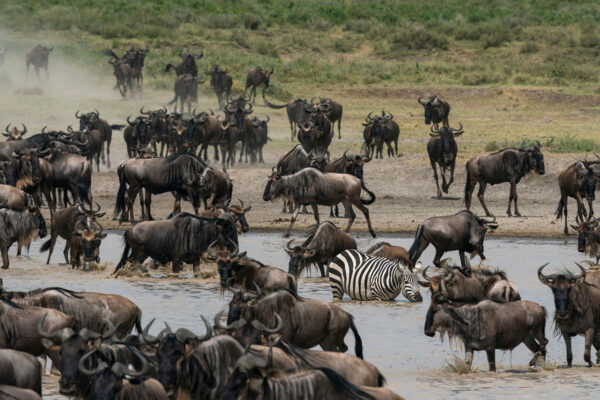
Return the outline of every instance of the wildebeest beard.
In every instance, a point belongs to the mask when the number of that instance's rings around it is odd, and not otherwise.
[[[380,124],[375,124],[373,127],[373,137],[378,140],[381,139],[382,133],[382,128]]]

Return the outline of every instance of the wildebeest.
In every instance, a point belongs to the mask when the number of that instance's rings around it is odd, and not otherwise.
[[[466,165],[467,176],[465,188],[465,197],[466,210],[470,209],[472,194],[477,183],[479,183],[478,197],[487,216],[492,216],[485,203],[484,196],[485,190],[488,183],[492,185],[506,182],[510,182],[510,190],[507,215],[512,217],[511,208],[511,204],[514,199],[514,206],[515,216],[520,217],[521,215],[518,210],[517,203],[518,198],[516,188],[522,177],[531,172],[541,175],[545,174],[544,158],[538,141],[537,145],[516,149],[510,148],[501,150],[494,153],[487,154],[474,157],[469,160]]]
[[[117,88],[124,99],[127,95],[127,91],[133,92],[134,87],[133,84],[133,72],[131,67],[126,61],[120,60],[108,60],[108,63],[113,66],[113,74],[116,79],[116,83],[115,88]]]
[[[492,220],[477,216],[468,210],[464,210],[456,214],[448,216],[431,217],[422,222],[418,227],[415,235],[415,239],[409,251],[412,263],[415,265],[421,255],[430,243],[434,245],[436,252],[433,262],[437,267],[441,266],[440,261],[443,254],[448,251],[459,250],[461,265],[464,271],[468,273],[470,269],[470,265],[468,260],[465,256],[465,252],[477,254],[482,260],[485,259],[483,245],[486,232],[490,229],[495,230],[498,226],[494,219]]]
[[[258,297],[245,293],[237,293],[230,302],[227,324],[229,325],[239,320],[251,321],[256,320],[267,326],[273,326],[273,321],[277,320],[275,314],[279,315],[283,324],[282,339],[302,348],[311,348],[318,345],[324,350],[342,352],[346,352],[348,348],[343,339],[349,330],[352,330],[355,337],[355,353],[358,357],[363,358],[362,340],[357,331],[352,315],[334,304],[297,296],[286,290],[280,290],[276,292]]]
[[[198,69],[196,61],[197,56],[199,61],[203,56],[203,50],[200,54],[186,53],[180,50],[179,56],[181,57],[182,61],[176,66],[170,63],[165,66],[165,72],[167,72],[174,67],[177,76],[186,74],[190,74],[194,77],[197,77],[198,73]]]
[[[117,67],[122,71],[121,75],[126,81],[130,89],[133,89],[134,83],[137,89],[137,90],[141,92],[143,80],[143,68],[146,54],[149,52],[149,48],[143,49],[132,47],[120,58],[110,49],[105,50],[105,54],[114,58],[115,60],[108,61],[115,66],[115,75],[117,78],[117,85],[119,85],[119,76],[117,76]],[[122,94],[124,96],[123,91]]]
[[[431,166],[434,172],[434,177],[436,182],[437,192],[437,197],[441,199],[442,195],[439,184],[436,163],[439,167],[442,178],[442,190],[447,194],[450,186],[454,180],[455,163],[457,154],[457,145],[455,141],[455,137],[460,136],[463,132],[461,123],[459,128],[444,127],[438,130],[431,129],[432,133],[430,135],[432,136],[427,145],[427,149]],[[450,168],[450,179],[446,182],[446,168]]]
[[[365,253],[374,257],[380,257],[385,258],[391,261],[401,261],[407,265],[411,270],[413,267],[413,263],[410,257],[409,253],[404,247],[398,246],[394,246],[387,242],[380,242],[373,245],[365,251]]]
[[[331,222],[328,221],[315,225],[308,231],[308,236],[301,245],[292,246],[293,240],[289,241],[284,249],[290,257],[288,272],[295,276],[300,276],[303,269],[314,264],[319,268],[322,277],[326,276],[325,268],[336,255],[344,250],[357,248],[356,242],[352,236],[340,229]]]
[[[210,167],[206,167],[202,173],[199,180],[200,195],[204,202],[206,208],[215,206],[219,204],[227,204],[231,201],[233,186],[230,177],[225,173],[214,169]]]
[[[149,257],[162,264],[172,261],[172,269],[175,274],[180,271],[182,262],[192,263],[194,274],[199,274],[198,265],[202,254],[213,241],[217,240],[222,245],[233,251],[234,246],[238,246],[237,229],[232,218],[224,217],[211,220],[196,217],[186,213],[180,213],[167,220],[155,221],[144,221],[127,230],[124,234],[124,249],[120,262],[116,267],[114,273],[118,272],[128,261],[142,262]]]
[[[447,102],[442,100],[437,96],[433,96],[428,98],[419,98],[418,101],[424,108],[425,124],[428,125],[433,122],[434,129],[438,131],[438,125],[441,121],[444,127],[449,127],[448,117],[450,110],[450,106]]]
[[[271,140],[268,136],[268,123],[270,122],[270,118],[268,115],[266,120],[260,120],[257,116],[253,116],[251,120],[252,126],[254,130],[255,140],[249,145],[257,147],[253,151],[257,153],[259,163],[264,163],[263,154],[263,148],[269,140]]]
[[[52,51],[54,47],[46,47],[42,45],[38,44],[26,54],[25,60],[26,64],[26,72],[28,73],[30,65],[33,65],[37,76],[39,80],[39,70],[43,68],[46,72],[46,78],[49,79],[48,65],[48,61],[49,55]]]
[[[567,220],[567,204],[569,196],[576,199],[577,207],[576,222],[581,223],[584,221],[584,217],[593,218],[593,208],[592,203],[595,199],[595,191],[598,178],[594,172],[590,167],[590,163],[584,160],[580,160],[566,168],[559,174],[558,181],[561,195],[556,212],[557,219],[562,218],[564,212],[564,234],[568,235]],[[587,213],[583,202],[583,198],[587,198],[589,209],[589,214]]]
[[[545,358],[547,340],[545,336],[546,309],[533,301],[521,301],[506,303],[498,303],[486,300],[473,305],[469,304],[458,306],[448,305],[443,295],[436,295],[432,299],[426,318],[424,333],[432,338],[437,330],[441,335],[447,334],[452,338],[459,338],[464,344],[466,357],[465,361],[470,369],[473,358],[473,351],[486,351],[490,371],[496,371],[495,358],[495,349],[510,350],[523,343],[535,354],[529,365],[534,366],[539,356]]]
[[[10,124],[11,126],[10,122],[6,127],[5,129],[5,133],[2,133],[3,136],[7,137],[7,141],[16,140],[21,140],[23,137],[28,131],[24,123],[23,125],[22,123],[23,129],[21,130],[18,129],[17,126],[13,126],[13,130],[10,130]]]
[[[271,75],[275,72],[272,67],[270,71],[258,66],[248,72],[245,85],[244,96],[246,95],[246,91],[250,88],[250,95],[249,100],[254,104],[256,97],[256,88],[262,86],[263,88],[262,92],[263,98],[265,91],[269,86]]]
[[[363,172],[364,164],[371,161],[371,157],[366,157],[359,154],[353,155],[348,155],[348,149],[346,149],[341,157],[327,164],[323,172],[345,173],[358,177],[362,182],[363,178]],[[338,205],[330,208],[330,217],[339,217],[339,212]]]
[[[142,116],[139,116],[132,120],[129,115],[126,119],[128,124],[124,131],[124,138],[127,148],[127,153],[130,158],[134,158],[137,154],[137,149],[141,146],[148,146],[152,139],[150,121],[146,118]]]
[[[29,389],[25,389],[14,386],[8,385],[0,385],[0,400],[16,400],[14,399],[22,400],[40,400],[43,398],[34,391]]]
[[[383,143],[386,144],[388,157],[399,156],[398,149],[399,127],[397,123],[393,119],[393,115],[382,110],[381,116],[371,117],[372,113],[367,114],[366,121],[363,125],[365,128],[363,132],[364,144],[365,149],[368,156],[378,158],[383,158]]]
[[[189,114],[191,111],[191,103],[197,103],[197,91],[199,82],[198,82],[197,78],[190,74],[185,74],[180,76],[177,76],[174,85],[174,89],[175,95],[173,99],[167,103],[170,104],[174,104],[173,112],[177,112],[177,103],[179,100],[180,108],[180,112],[184,113],[184,103],[187,103]]]
[[[341,202],[348,212],[349,218],[346,233],[350,230],[356,216],[352,208],[352,204],[362,211],[367,221],[368,229],[372,237],[376,237],[375,233],[372,228],[368,210],[365,206],[373,203],[376,198],[374,193],[368,190],[360,179],[347,174],[323,173],[314,168],[306,168],[292,175],[284,176],[274,170],[268,181],[263,194],[263,201],[269,201],[281,197],[293,201],[295,206],[290,225],[284,236],[289,236],[302,204],[311,205],[316,222],[320,223],[317,205],[333,206]],[[365,190],[370,196],[369,200],[360,199],[361,189]]]
[[[578,251],[587,254],[591,257],[596,257],[596,264],[598,264],[600,260],[600,224],[598,219],[597,219],[583,221],[579,226],[572,225],[572,228],[578,232]]]
[[[272,104],[265,98],[263,92],[263,99],[267,107],[274,109],[279,109],[286,108],[286,112],[289,120],[291,135],[292,142],[296,133],[296,127],[303,123],[309,119],[311,114],[307,110],[307,108],[310,104],[304,99],[300,99],[300,98],[290,101],[286,104],[280,105]]]
[[[314,120],[305,121],[300,127],[298,134],[298,139],[305,151],[309,152],[313,151],[318,152],[327,152],[333,138],[333,134],[331,131],[329,122],[323,114],[318,118],[323,118],[326,122],[321,129]]]
[[[327,117],[331,123],[333,129],[336,121],[338,125],[338,138],[341,139],[341,123],[343,111],[343,106],[339,103],[328,98],[320,98],[320,106],[326,114]]]
[[[245,207],[243,201],[239,200],[240,204],[226,205],[221,204],[198,212],[198,216],[202,218],[214,219],[221,215],[229,215],[235,222],[238,229],[238,233],[247,233],[250,229],[245,215],[251,210],[252,206]]]
[[[598,334],[598,327],[600,323],[600,271],[587,271],[580,264],[576,264],[580,271],[578,275],[567,271],[550,275],[543,275],[543,269],[549,264],[545,264],[538,269],[538,279],[552,289],[556,311],[554,319],[557,328],[562,335],[566,345],[567,365],[571,368],[573,356],[571,346],[571,337],[578,335],[584,335],[585,341],[584,359],[588,366],[592,366],[590,353],[592,345],[600,352],[600,342]]]
[[[55,189],[62,188],[65,194],[65,200],[67,199],[66,192],[70,193],[75,203],[84,201],[91,206],[92,202],[91,188],[92,170],[92,166],[82,155],[67,153],[57,148],[55,148],[47,159],[52,168],[53,174],[53,184]],[[53,198],[57,197],[53,192]]]
[[[41,364],[37,358],[30,354],[10,349],[0,349],[0,385],[8,385],[31,390],[40,395],[42,394],[42,389]]]
[[[103,163],[106,163],[107,167],[110,168],[110,147],[112,139],[112,129],[121,130],[125,125],[115,124],[111,125],[104,119],[100,118],[100,114],[98,110],[86,113],[80,113],[78,109],[74,116],[79,119],[80,123],[79,131],[92,130],[96,130],[100,132],[102,139],[102,151],[101,155]],[[105,156],[105,144],[106,146],[106,159]]]
[[[121,213],[120,221],[134,220],[133,207],[136,197],[140,190],[145,189],[146,193],[145,204],[145,210],[142,206],[142,219],[152,220],[151,209],[151,195],[169,192],[175,192],[174,212],[180,212],[180,202],[182,197],[191,198],[193,206],[197,210],[199,201],[197,195],[199,187],[198,183],[205,167],[204,161],[193,155],[185,153],[175,153],[166,158],[134,159],[126,160],[120,164],[117,170],[120,183],[113,218]]]
[[[45,220],[38,209],[30,211],[19,212],[4,208],[0,210],[0,251],[2,258],[2,269],[8,269],[9,265],[8,249],[12,246],[13,243],[18,242],[19,247],[25,246],[27,249],[32,239],[41,238],[45,237],[47,233]]]
[[[223,70],[217,65],[211,70],[205,71],[205,74],[211,77],[210,83],[217,96],[219,105],[219,109],[223,109],[230,94],[232,86],[232,77],[228,74],[229,70]]]

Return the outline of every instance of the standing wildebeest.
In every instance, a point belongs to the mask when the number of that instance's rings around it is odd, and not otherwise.
[[[190,197],[196,212],[199,205],[197,193],[199,180],[205,167],[204,163],[197,157],[191,154],[183,153],[175,153],[166,158],[134,159],[125,160],[117,169],[120,183],[113,218],[121,213],[120,221],[134,220],[133,207],[136,197],[140,190],[145,189],[146,193],[145,204],[145,210],[142,206],[142,219],[152,220],[151,209],[151,195],[169,192],[175,192],[174,212],[180,212],[180,202],[182,197]]]
[[[291,133],[291,140],[293,141],[296,134],[296,127],[308,120],[310,117],[310,113],[306,109],[310,104],[304,99],[300,99],[300,98],[290,101],[286,104],[280,105],[276,105],[271,103],[265,98],[263,92],[263,99],[267,107],[274,109],[279,109],[286,108],[286,112],[288,117]]]
[[[20,247],[24,246],[28,249],[32,239],[41,238],[45,237],[47,233],[45,220],[37,208],[34,212],[19,212],[4,208],[0,210],[0,251],[2,258],[2,269],[8,269],[9,265],[8,250],[16,241]]]
[[[437,96],[426,98],[419,98],[418,101],[424,108],[425,124],[428,125],[433,122],[434,129],[438,131],[438,125],[441,121],[444,127],[449,127],[448,117],[450,110],[450,106],[447,102],[442,100]]]
[[[341,139],[341,125],[343,110],[343,106],[339,103],[334,101],[329,98],[320,98],[320,106],[325,113],[332,125],[332,129],[333,131],[336,121],[338,124],[338,138]]]
[[[133,92],[133,85],[132,70],[130,65],[126,61],[120,60],[108,60],[108,63],[113,66],[113,74],[116,79],[116,83],[115,88],[117,88],[124,99],[127,95],[127,91]]]
[[[569,197],[575,198],[577,205],[576,223],[582,223],[585,217],[593,218],[593,210],[592,203],[595,199],[595,191],[598,177],[590,167],[590,163],[584,160],[581,160],[568,167],[559,174],[558,181],[561,195],[556,212],[557,219],[562,218],[564,212],[564,234],[568,235],[567,220],[567,203]],[[586,210],[583,202],[583,198],[587,198],[589,209],[589,216]]]
[[[441,266],[440,261],[442,255],[448,251],[458,250],[462,268],[466,271],[470,270],[470,264],[468,260],[465,256],[465,252],[472,253],[476,253],[482,260],[485,259],[483,245],[486,232],[490,229],[495,230],[498,226],[494,219],[490,220],[479,217],[466,209],[456,214],[448,216],[432,217],[428,218],[418,226],[415,236],[415,239],[409,251],[412,263],[415,265],[421,255],[431,242],[437,250],[433,262],[437,267]]]
[[[28,353],[34,356],[38,356],[45,355],[49,356],[55,365],[59,365],[60,353],[45,348],[43,344],[43,336],[38,333],[36,328],[41,324],[45,330],[57,330],[65,328],[72,328],[74,323],[73,318],[59,311],[35,306],[19,305],[9,300],[0,297],[0,324],[2,328],[0,331],[0,348],[8,348]]]
[[[371,161],[371,157],[365,157],[359,154],[353,155],[347,155],[348,149],[344,151],[343,156],[327,164],[323,172],[346,173],[355,176],[363,182],[363,171],[364,163]],[[339,212],[338,205],[330,208],[330,217],[339,217]]]
[[[493,153],[477,156],[470,159],[466,165],[467,178],[465,188],[465,198],[466,210],[470,209],[472,194],[477,183],[479,183],[478,197],[487,216],[492,216],[485,203],[484,196],[485,190],[488,183],[492,185],[508,182],[510,183],[510,190],[507,214],[511,218],[511,204],[514,199],[514,206],[515,216],[520,217],[521,215],[518,210],[517,205],[517,194],[516,187],[522,177],[531,172],[541,175],[545,173],[544,161],[539,142],[538,141],[536,146],[530,146],[519,149],[508,148]]]
[[[9,385],[21,388],[32,390],[40,395],[42,394],[42,377],[41,364],[37,358],[30,354],[10,349],[0,349],[0,385]],[[21,399],[19,396],[14,399]]]
[[[322,277],[326,277],[326,272],[325,268],[335,256],[344,250],[357,248],[356,242],[352,236],[340,229],[331,222],[327,221],[322,223],[315,225],[308,231],[308,236],[301,245],[292,246],[293,240],[289,241],[284,249],[290,257],[288,272],[293,275],[299,277],[306,266],[316,265],[319,269]]]
[[[199,218],[186,213],[180,213],[167,220],[155,221],[144,221],[127,230],[123,235],[125,245],[121,259],[114,272],[115,273],[129,261],[143,262],[149,257],[162,264],[172,261],[172,269],[175,274],[180,271],[182,262],[192,263],[194,275],[199,273],[198,265],[203,252],[207,250],[208,246],[215,240],[232,251],[234,247],[238,245],[237,230],[232,218],[225,217],[214,219]]]
[[[66,201],[67,197],[67,191],[71,194],[75,203],[84,201],[91,206],[92,202],[91,190],[92,166],[83,156],[64,152],[59,149],[54,149],[48,159],[54,173],[53,182],[55,189],[62,187]],[[54,205],[56,205],[56,196],[53,192]],[[65,201],[65,207],[67,202]]]
[[[373,238],[377,237],[372,228],[368,210],[365,206],[373,203],[376,199],[375,194],[367,189],[361,180],[348,174],[328,173],[323,173],[314,168],[306,168],[292,175],[284,176],[274,170],[268,181],[263,194],[263,201],[270,201],[281,197],[293,201],[295,205],[290,225],[283,237],[289,237],[301,205],[311,205],[316,222],[320,223],[318,211],[318,205],[332,206],[342,202],[349,216],[349,220],[346,229],[348,233],[356,216],[352,208],[352,204],[362,211],[367,221],[368,229]],[[361,189],[365,190],[370,197],[368,201],[360,197]]]
[[[431,127],[431,138],[427,145],[427,149],[431,166],[433,170],[437,189],[437,197],[442,199],[442,192],[440,189],[436,165],[436,163],[439,167],[442,178],[442,190],[447,194],[450,186],[454,180],[455,163],[457,154],[457,145],[454,138],[463,134],[462,126],[459,122],[460,128],[454,128],[444,127],[440,130],[435,130]],[[446,168],[450,168],[450,180],[446,182]]]
[[[22,123],[23,129],[24,130],[19,130],[15,125],[12,130],[9,130],[11,124],[10,123],[6,126],[5,131],[7,133],[2,133],[3,136],[7,137],[7,141],[16,140],[21,140],[26,133],[28,132],[27,128],[24,123],[23,125]]]
[[[211,70],[205,71],[205,74],[211,77],[210,83],[217,96],[219,105],[219,109],[222,110],[224,107],[228,98],[229,98],[232,86],[232,77],[228,74],[228,70],[223,70],[217,65]]]
[[[598,334],[598,329],[600,322],[600,271],[586,271],[584,267],[577,263],[581,273],[577,275],[568,271],[559,274],[543,275],[543,269],[549,264],[545,264],[538,269],[538,279],[552,289],[556,311],[554,320],[557,328],[561,333],[565,341],[567,357],[567,365],[571,368],[573,356],[571,346],[571,337],[584,334],[585,340],[584,360],[591,368],[592,364],[590,353],[592,344],[600,352],[600,342]]]
[[[28,73],[30,65],[33,65],[39,81],[39,70],[43,68],[46,72],[46,78],[48,79],[49,75],[48,68],[48,58],[50,53],[53,49],[53,47],[46,47],[38,44],[26,54],[25,60],[26,64],[26,72]]]
[[[180,76],[177,76],[174,85],[175,98],[167,103],[170,104],[174,104],[173,112],[177,112],[177,103],[179,100],[180,108],[180,112],[184,113],[184,103],[187,103],[188,107],[188,113],[191,113],[191,103],[197,103],[197,96],[198,82],[197,78],[190,74],[185,74]]]
[[[111,49],[105,50],[105,54],[114,58],[116,60],[108,60],[115,68],[114,74],[117,78],[117,85],[121,90],[120,83],[126,84],[132,91],[134,83],[138,92],[141,92],[143,80],[143,69],[145,57],[149,50],[149,49],[130,48],[120,59]],[[124,97],[125,95],[123,91],[120,92]]]
[[[199,61],[203,56],[203,51],[198,55],[191,53],[184,53],[181,50],[179,55],[182,60],[176,67],[172,63],[167,64],[164,71],[167,72],[171,69],[174,68],[177,76],[186,74],[190,74],[194,77],[197,77],[198,73],[198,69],[196,61],[197,56]]]
[[[600,258],[600,228],[599,219],[595,219],[593,220],[588,220],[584,221],[578,226],[571,225],[573,229],[578,232],[578,252],[585,253],[592,257],[596,257],[596,264],[599,264]]]
[[[375,244],[365,251],[365,253],[374,257],[380,257],[385,258],[391,261],[401,261],[405,264],[411,269],[413,268],[413,264],[410,258],[409,252],[403,247],[399,246],[394,246],[387,242],[380,242]]]
[[[363,133],[364,145],[367,155],[371,157],[375,154],[375,158],[383,158],[383,143],[386,144],[388,157],[399,155],[398,150],[399,126],[393,119],[393,114],[382,111],[381,116],[371,117],[372,113],[369,113],[363,126],[365,126]]]
[[[449,305],[443,295],[436,295],[432,299],[426,318],[424,333],[428,336],[434,337],[436,330],[442,335],[446,333],[452,338],[459,338],[464,344],[466,357],[465,361],[470,369],[473,358],[473,351],[486,351],[490,371],[496,371],[495,358],[495,349],[511,350],[523,342],[534,354],[529,366],[534,366],[540,354],[545,360],[547,340],[545,336],[546,309],[533,301],[521,301],[506,303],[498,303],[486,300],[473,305],[469,304],[458,306]]]
[[[256,320],[268,326],[272,326],[275,320],[283,320],[282,339],[302,348],[310,348],[319,345],[323,350],[341,352],[345,352],[349,349],[344,342],[344,338],[349,330],[353,332],[355,339],[355,355],[363,359],[362,340],[359,335],[352,315],[334,304],[312,299],[299,297],[286,290],[282,290],[266,295],[253,295],[249,293],[237,293],[230,302],[227,324],[230,325],[239,320],[252,321]]]
[[[112,129],[121,130],[125,126],[117,124],[110,125],[106,120],[99,117],[100,113],[96,110],[92,112],[79,114],[79,110],[75,113],[75,117],[79,119],[80,123],[79,131],[92,130],[96,130],[100,132],[102,139],[102,162],[106,164],[108,169],[110,166],[110,147],[112,139]],[[105,144],[106,146],[106,159],[105,156]]]
[[[219,204],[223,205],[230,203],[232,196],[233,186],[230,177],[224,172],[218,171],[210,167],[206,167],[202,173],[199,180],[200,196],[204,202],[205,206],[205,209],[209,207],[213,207]]]
[[[263,87],[262,91],[263,99],[265,91],[269,86],[271,76],[274,72],[273,66],[270,71],[258,66],[249,71],[247,75],[245,86],[244,97],[249,87],[250,89],[250,95],[249,100],[254,104],[256,97],[256,91],[257,87]]]
[[[126,119],[128,125],[124,131],[124,140],[126,144],[128,156],[133,159],[137,155],[139,147],[146,147],[151,143],[152,139],[151,125],[149,120],[143,116],[139,116],[132,120],[131,120],[129,115]]]
[[[258,163],[264,163],[263,154],[263,148],[270,139],[268,136],[268,125],[270,118],[268,115],[266,120],[260,120],[257,116],[253,116],[251,120],[254,130],[256,137],[256,141],[254,144],[256,147],[255,151],[258,153]]]

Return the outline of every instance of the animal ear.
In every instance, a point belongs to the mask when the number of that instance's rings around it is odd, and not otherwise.
[[[244,211],[245,213],[250,211],[252,207],[253,206],[249,206],[245,208]]]
[[[247,252],[245,251],[243,252],[238,254],[237,258],[239,259],[242,258],[246,258]]]
[[[104,216],[106,213],[104,212],[100,213],[98,213],[97,212],[96,217],[100,218]]]
[[[87,343],[88,351],[92,351],[96,349],[100,346],[102,342],[102,338],[98,338],[94,339],[91,339],[87,341]]]
[[[465,132],[460,131],[462,132],[457,132],[453,133],[454,137],[457,137],[463,134]]]
[[[199,343],[198,340],[194,339],[189,339],[191,340],[186,341],[185,346],[185,357],[188,357],[194,353]]]
[[[60,346],[55,344],[54,343],[52,340],[46,338],[42,338],[41,340],[42,344],[44,347],[46,349],[53,352],[59,352],[60,350]]]

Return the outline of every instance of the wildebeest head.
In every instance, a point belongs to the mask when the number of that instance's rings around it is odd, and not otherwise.
[[[541,145],[538,140],[536,145],[528,146],[521,150],[527,152],[527,158],[530,171],[533,171],[540,175],[544,175],[545,171],[544,159],[543,155],[541,151]]]
[[[495,217],[487,218],[489,217],[483,217],[475,216],[475,218],[477,225],[471,226],[471,235],[470,233],[471,240],[470,244],[474,247],[474,251],[478,252],[479,256],[484,260],[483,252],[485,251],[483,246],[486,233],[489,229],[496,230],[499,226],[497,222]]]
[[[579,226],[571,225],[572,228],[578,232],[578,251],[584,253],[588,251],[591,246],[596,247],[600,242],[600,222],[597,218],[593,220],[589,220],[583,221]],[[589,251],[590,255],[594,255],[597,253],[594,251]]]
[[[48,149],[41,152],[37,148],[29,148],[20,150],[18,153],[13,152],[11,155],[13,166],[16,173],[16,180],[14,183],[16,187],[22,189],[34,186],[41,182],[42,178],[42,175],[39,162],[39,156],[45,156],[50,152]]]
[[[263,81],[266,89],[267,87],[268,89],[270,81],[270,77],[274,72],[274,68],[272,67],[270,71],[259,67],[259,72],[261,72],[263,77]]]
[[[225,110],[226,114],[230,114],[234,116],[235,124],[240,131],[243,127],[243,125],[245,116],[251,114],[253,111],[253,107],[247,98],[241,96],[236,99],[232,100],[228,100]]]
[[[263,194],[263,201],[269,201],[275,198],[279,193],[279,189],[282,176],[280,172],[275,170],[275,166],[272,169],[272,174],[268,177],[268,181]]]
[[[196,55],[200,60],[203,56],[203,52],[202,52],[198,55],[197,55],[190,53],[186,53],[180,52],[180,56],[182,59],[182,67],[184,72],[187,73],[192,73],[196,71],[197,70],[196,59]]]
[[[586,198],[591,201],[595,201],[595,192],[597,181],[597,176],[591,168],[590,169],[590,164],[586,161],[579,161],[575,166],[576,177],[577,181],[577,187],[583,188]]]
[[[131,115],[126,118],[126,120],[129,125],[134,127],[134,131],[139,143],[146,144],[150,142],[150,127],[149,120],[143,117],[139,117],[139,116],[132,120],[130,120]]]
[[[425,125],[429,125],[431,122],[434,109],[441,107],[442,103],[438,96],[433,96],[428,98],[419,98],[418,101],[424,108]]]
[[[316,253],[316,249],[303,245],[292,246],[293,240],[290,240],[286,245],[284,249],[289,256],[290,257],[288,269],[288,273],[297,276],[301,264],[306,262],[307,259],[314,257]]]
[[[238,246],[235,243],[233,252],[226,248],[217,250],[215,247],[217,244],[217,239],[211,243],[207,249],[207,258],[212,261],[217,263],[221,286],[222,288],[226,288],[228,281],[234,277],[235,270],[232,266],[232,263],[238,259],[246,256],[246,251],[240,254]]]
[[[576,264],[580,270],[580,274],[576,274],[566,271],[564,273],[549,275],[544,275],[543,270],[548,264],[548,263],[541,266],[538,270],[538,279],[544,284],[551,288],[554,296],[554,300],[556,311],[556,318],[563,320],[568,318],[571,312],[575,311],[580,313],[584,310],[576,309],[582,304],[573,304],[572,294],[578,286],[584,284],[586,273],[586,271],[584,267],[577,263]]]
[[[64,395],[71,395],[75,394],[77,381],[79,381],[80,373],[78,366],[81,359],[85,354],[99,347],[102,341],[111,338],[115,333],[117,328],[108,321],[105,321],[106,331],[102,334],[90,330],[85,327],[76,333],[71,328],[65,328],[52,332],[45,332],[42,325],[46,317],[45,314],[38,324],[37,328],[39,335],[43,338],[42,343],[47,349],[60,352],[61,360],[61,365],[59,369],[61,371],[60,388],[60,393]]]
[[[347,154],[349,150],[348,149],[344,151],[343,156],[345,160],[345,165],[344,172],[352,175],[358,178],[362,181],[363,180],[364,164],[370,162],[372,158],[369,156],[364,156],[360,154],[352,155]]]
[[[238,232],[240,231],[244,233],[248,232],[250,228],[247,221],[246,217],[246,213],[250,211],[252,206],[245,207],[243,201],[239,200],[240,204],[235,204],[229,207],[229,211],[233,218],[239,226]]]
[[[456,302],[470,302],[477,301],[483,298],[483,287],[478,279],[472,276],[468,277],[464,275],[462,271],[449,267],[445,267],[445,273],[443,274],[432,276],[427,275],[430,265],[422,271],[422,275],[425,280],[420,280],[419,284],[425,287],[429,287],[433,298],[437,295],[441,295],[446,299]]]
[[[44,218],[40,210],[37,206],[34,205],[32,200],[30,200],[29,209],[29,213],[35,218],[37,227],[38,229],[38,237],[43,238],[48,235],[47,234],[47,226]]]
[[[21,140],[28,130],[24,124],[22,124],[23,128],[24,129],[20,130],[15,126],[14,125],[11,131],[10,127],[10,123],[6,126],[5,131],[6,132],[1,134],[6,137],[7,137],[7,141],[16,140]]]
[[[458,325],[464,327],[468,327],[468,323],[456,313],[452,306],[448,305],[446,297],[441,294],[436,294],[432,299],[430,306],[427,313],[424,329],[425,335],[432,337],[434,336],[436,331],[442,336],[447,332],[451,335],[455,335],[456,331],[460,331],[463,329],[454,329]]]
[[[253,382],[261,382],[266,375],[263,371],[272,368],[272,344],[268,353],[267,360],[254,354],[250,350],[250,346],[247,346],[243,355],[237,360],[235,368],[228,379],[225,391],[222,396],[222,400],[234,400],[240,398],[258,398],[262,392],[258,386],[253,384]]]
[[[440,129],[435,130],[432,125],[430,137],[440,137],[442,145],[442,150],[443,158],[444,162],[452,162],[456,156],[454,152],[455,138],[463,134],[462,124],[459,123],[460,127],[458,128],[445,127],[445,126]]]
[[[311,150],[308,155],[310,166],[315,168],[322,172],[324,171],[326,167],[330,160],[330,154],[328,150],[324,152],[320,151]]]
[[[103,233],[103,229],[99,222],[95,221],[90,221],[90,223],[82,227],[81,224],[77,227],[75,234],[81,241],[81,247],[83,251],[83,257],[85,261],[93,261],[98,262],[100,261],[99,254],[99,249],[101,242],[108,234]]]
[[[231,322],[232,317],[229,314],[227,324],[222,324],[222,318],[225,311],[223,310],[216,315],[214,321],[215,326],[221,331],[230,335],[235,339],[243,346],[247,346],[255,344],[263,345],[267,343],[269,337],[277,337],[284,327],[283,321],[277,312],[274,313],[274,328],[270,328],[259,321],[252,318],[247,318],[241,317]],[[243,296],[250,293],[242,293],[239,291],[235,291],[234,299],[243,299]],[[230,314],[232,313],[231,302],[230,304]],[[243,314],[249,314],[247,311]]]

